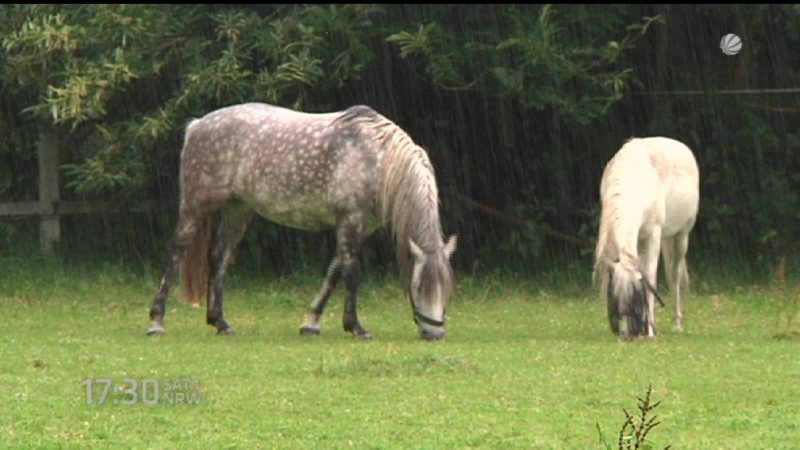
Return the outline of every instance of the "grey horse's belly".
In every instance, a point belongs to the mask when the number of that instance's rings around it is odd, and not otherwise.
[[[289,198],[274,197],[264,200],[246,201],[258,214],[266,219],[288,227],[311,231],[320,231],[332,228],[336,225],[336,217],[323,198],[314,197],[306,198]]]

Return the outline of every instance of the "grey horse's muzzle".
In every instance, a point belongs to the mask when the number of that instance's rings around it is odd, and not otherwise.
[[[423,339],[429,341],[440,340],[445,339],[446,335],[446,331],[442,328],[429,328],[422,326],[421,329],[420,334]]]
[[[439,320],[433,319],[421,313],[418,309],[414,308],[414,322],[420,327],[420,333],[422,338],[429,341],[434,340],[440,340],[445,338],[446,332],[444,326],[445,324],[444,320]]]
[[[443,311],[442,320],[433,319],[420,311],[415,304],[410,292],[408,297],[412,308],[414,322],[420,327],[420,333],[422,338],[429,341],[436,340],[440,340],[446,338],[446,332],[444,328],[446,316],[446,309]]]

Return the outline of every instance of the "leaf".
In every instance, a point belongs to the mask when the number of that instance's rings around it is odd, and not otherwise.
[[[519,38],[511,38],[504,40],[497,44],[495,48],[500,51],[508,49],[514,47],[521,46],[525,41]]]
[[[513,93],[522,91],[523,79],[522,72],[504,67],[494,67],[489,69],[496,79],[503,85],[507,92]]]
[[[436,28],[436,24],[432,22],[426,25],[420,25],[416,34],[403,31],[393,34],[387,37],[385,41],[397,43],[401,49],[401,58],[405,58],[417,54],[429,55],[430,53],[432,31]]]

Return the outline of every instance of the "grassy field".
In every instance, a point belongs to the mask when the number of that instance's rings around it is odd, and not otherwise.
[[[407,302],[395,277],[370,274],[362,289],[360,318],[376,339],[358,343],[341,330],[341,291],[332,299],[320,338],[303,338],[296,332],[320,280],[316,275],[286,278],[232,276],[227,285],[226,317],[239,334],[220,338],[204,322],[204,312],[170,299],[166,337],[146,338],[147,312],[158,281],[155,275],[132,274],[121,268],[64,268],[8,258],[0,260],[0,306],[4,327],[0,337],[0,447],[248,448],[511,448],[602,449],[597,426],[615,449],[624,409],[636,414],[637,396],[643,396],[650,384],[660,424],[648,434],[653,448],[743,449],[800,447],[800,345],[795,305],[770,287],[698,284],[687,301],[685,334],[670,331],[671,307],[659,310],[660,338],[645,342],[621,342],[608,332],[604,305],[594,298],[586,273],[530,280],[508,275],[482,275],[462,278],[449,306],[448,341],[430,343],[419,340]],[[154,406],[145,403],[141,386],[135,398],[114,389],[101,406],[95,389],[92,406],[87,404],[86,381],[105,378],[117,385],[129,377],[142,384],[159,379],[160,397]],[[186,394],[199,394],[199,404],[171,404],[166,397],[166,381],[190,379]]]

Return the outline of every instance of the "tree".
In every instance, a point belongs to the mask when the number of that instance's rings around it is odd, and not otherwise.
[[[625,26],[619,19],[624,11],[590,6],[555,7],[551,5],[533,7],[525,5],[493,5],[472,9],[456,16],[431,18],[410,31],[400,31],[389,36],[387,40],[398,44],[402,58],[415,58],[421,61],[425,72],[436,85],[444,89],[477,91],[520,102],[525,107],[540,110],[552,108],[561,115],[585,123],[607,114],[610,107],[621,99],[630,81],[633,69],[619,63],[621,58],[633,49],[636,41],[644,36],[653,23],[664,21],[660,16],[643,17],[640,22]],[[438,12],[448,14],[447,9],[441,7]],[[582,34],[574,31],[579,27],[583,27]]]
[[[79,194],[130,193],[142,188],[153,174],[148,162],[161,144],[170,139],[174,141],[191,115],[227,104],[248,101],[264,101],[304,108],[310,89],[330,89],[357,78],[372,55],[360,40],[369,28],[372,8],[364,6],[276,6],[228,7],[164,5],[16,5],[4,10],[2,17],[2,39],[6,57],[2,78],[3,90],[24,107],[23,113],[34,118],[42,130],[61,129],[86,145],[77,160],[64,166],[69,180],[67,186]]]

